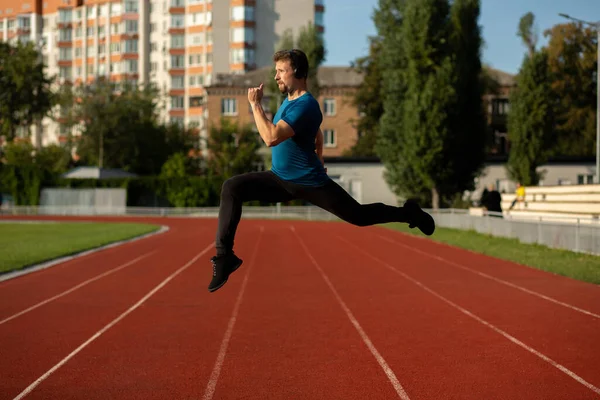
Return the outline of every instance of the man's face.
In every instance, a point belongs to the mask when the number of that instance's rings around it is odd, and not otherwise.
[[[294,81],[294,74],[291,65],[290,61],[285,60],[281,60],[276,62],[276,72],[275,79],[278,85],[279,90],[283,94],[289,93],[293,87]]]

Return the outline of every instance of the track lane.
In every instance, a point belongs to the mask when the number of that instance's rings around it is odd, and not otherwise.
[[[510,283],[551,298],[588,311],[596,315],[600,315],[600,303],[597,299],[600,291],[600,286],[576,280],[516,263],[477,253],[445,244],[435,242],[426,238],[412,236],[404,233],[381,227],[373,227],[366,230],[368,234],[380,239],[384,237],[414,250],[417,252],[430,254],[434,260],[443,262],[440,266],[452,268],[466,269],[487,274],[493,277]]]
[[[369,252],[425,284],[435,291],[510,334],[576,374],[594,386],[600,389],[600,343],[597,339],[600,328],[600,320],[596,318],[548,301],[464,270],[447,266],[424,254],[412,252],[415,262],[406,264],[397,258],[389,242],[354,231],[353,243],[368,247]],[[555,285],[556,275],[546,274],[549,278],[542,276],[538,278],[541,282],[549,280],[551,285]],[[404,247],[397,247],[396,251],[406,251]],[[600,303],[600,290],[595,301]],[[461,263],[461,258],[456,258],[453,262]],[[573,281],[564,277],[564,281]],[[543,290],[543,285],[537,283]]]
[[[168,246],[158,247],[156,255],[143,264],[129,267],[97,281],[0,326],[0,362],[4,371],[0,398],[12,398],[86,340],[96,332],[130,307],[159,282],[195,255],[199,249],[214,241],[214,235],[190,225],[186,229],[182,227],[179,231],[179,238]],[[99,256],[96,262],[103,263],[103,258]]]
[[[243,276],[247,271],[247,265],[241,268],[225,286],[215,293],[209,293],[206,289],[211,278],[212,270],[209,259],[215,252],[211,250],[174,278],[128,316],[106,332],[43,382],[29,395],[26,399],[99,399],[116,398],[139,399],[163,399],[167,398],[188,399],[200,398],[208,381],[239,290]],[[258,229],[252,226],[240,228],[238,252],[248,260],[256,245]],[[173,258],[167,262],[175,268],[180,266],[176,254],[182,251],[182,247],[171,247]],[[200,241],[195,246],[185,242],[185,249],[193,248],[192,254],[199,252],[205,243]],[[214,231],[210,235],[214,242]]]
[[[398,396],[388,378],[366,346],[322,277],[300,245],[297,238],[289,228],[291,222],[275,221],[267,224],[256,263],[251,274],[215,392],[215,399],[392,399]]]
[[[419,278],[428,283],[436,279],[436,266],[408,251],[378,245],[365,236],[364,229],[340,225],[322,225],[323,230],[318,235],[312,227],[306,226],[298,229],[318,260],[322,260],[327,272],[340,288],[340,293],[347,296],[349,304],[386,359],[402,383],[411,399],[482,398],[543,398],[547,399],[582,398],[597,398],[596,394],[536,356],[520,348],[496,332],[450,306],[413,283],[376,262],[373,258],[358,249],[363,249],[379,258],[392,259],[396,264],[401,263],[403,272],[428,269]],[[454,275],[441,280],[454,285],[453,292],[462,291],[468,299],[470,291],[461,287],[461,277]],[[356,247],[337,239],[336,234],[349,239]],[[489,289],[485,282],[482,290]],[[479,300],[483,308],[488,305]]]

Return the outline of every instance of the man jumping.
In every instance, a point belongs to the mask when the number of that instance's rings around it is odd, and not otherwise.
[[[241,266],[242,260],[233,253],[234,238],[242,213],[242,204],[247,201],[286,202],[295,199],[302,199],[319,207],[356,226],[364,226],[392,222],[407,222],[411,228],[418,227],[425,235],[432,235],[435,229],[434,219],[415,203],[408,200],[403,207],[388,206],[382,203],[360,204],[326,174],[322,154],[323,137],[320,128],[323,118],[318,101],[307,91],[308,59],[302,51],[296,49],[279,51],[274,56],[276,71],[275,79],[281,93],[287,95],[272,121],[268,120],[262,107],[263,85],[248,89],[248,97],[259,133],[266,145],[272,148],[272,167],[270,171],[243,173],[226,180],[222,187],[216,243],[216,256],[212,257],[213,275],[207,290],[214,292],[227,282],[229,275]]]

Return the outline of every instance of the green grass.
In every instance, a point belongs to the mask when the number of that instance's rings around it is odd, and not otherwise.
[[[429,239],[469,250],[497,258],[512,261],[517,263],[579,280],[596,284],[600,284],[600,257],[596,256],[551,248],[539,245],[522,243],[516,239],[503,238],[477,233],[479,232],[437,227],[433,235]],[[415,229],[409,229],[406,224],[393,223],[383,225],[388,228],[418,236],[427,237]]]
[[[148,224],[120,223],[89,223],[0,223],[0,273],[21,269],[28,266],[111,243],[116,241],[123,240],[158,230],[160,226]]]

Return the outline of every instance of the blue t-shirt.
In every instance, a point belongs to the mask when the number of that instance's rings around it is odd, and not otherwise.
[[[323,119],[319,104],[310,93],[306,93],[290,102],[286,97],[273,119],[273,123],[277,124],[282,119],[291,126],[295,134],[272,148],[272,172],[282,179],[300,184],[314,186],[323,184],[329,179],[319,158],[315,151],[315,138]]]

